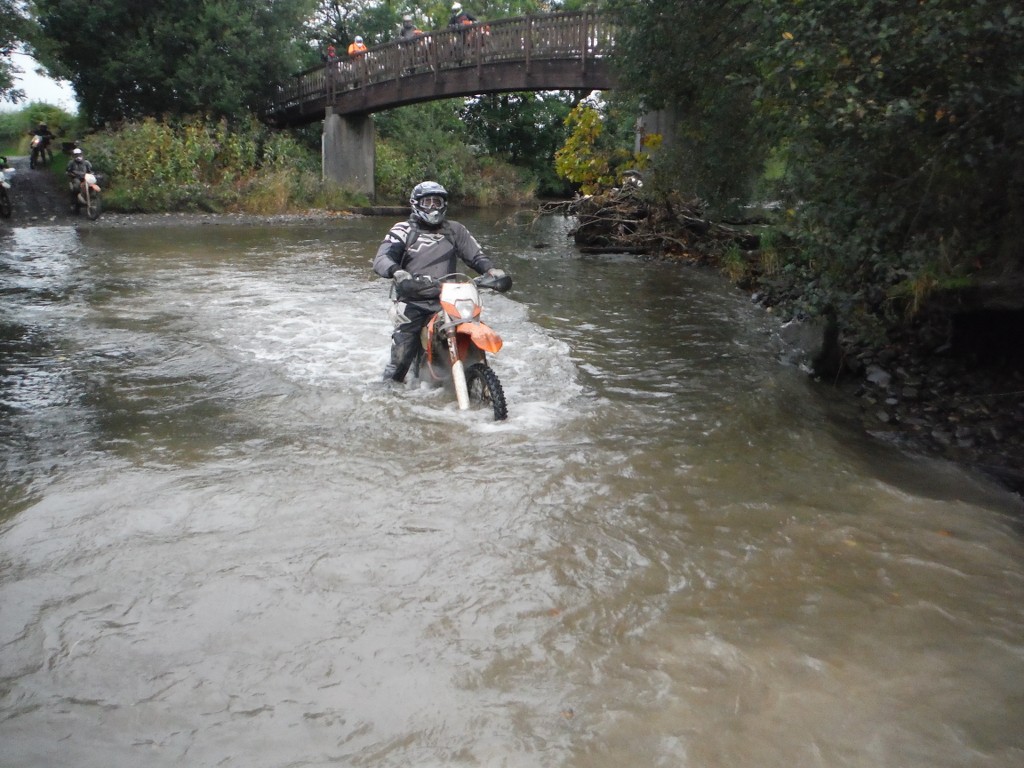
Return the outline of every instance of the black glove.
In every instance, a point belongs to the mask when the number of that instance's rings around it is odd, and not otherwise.
[[[398,296],[405,299],[414,300],[434,299],[440,296],[440,284],[434,279],[425,275],[418,275],[399,280],[398,277],[399,273],[395,274],[396,281],[395,286]]]

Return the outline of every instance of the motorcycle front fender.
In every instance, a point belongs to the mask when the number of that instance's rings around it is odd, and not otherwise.
[[[503,342],[500,336],[492,329],[484,323],[472,323],[467,322],[461,324],[456,327],[456,334],[469,336],[471,343],[480,349],[492,353],[496,353],[503,347]]]

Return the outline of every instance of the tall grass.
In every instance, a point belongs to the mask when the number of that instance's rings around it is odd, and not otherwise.
[[[196,211],[278,214],[304,210],[329,203],[341,207],[367,203],[362,197],[348,194],[320,180],[319,156],[288,133],[273,131],[251,118],[233,123],[195,118],[172,121],[149,118],[91,135],[82,143],[88,158],[107,181],[105,204],[109,209],[139,212]]]

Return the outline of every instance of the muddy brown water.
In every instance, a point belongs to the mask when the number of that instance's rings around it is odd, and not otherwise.
[[[2,503],[0,511],[0,766],[505,766],[511,768],[886,766],[1014,768],[1024,763],[1024,564],[1020,498],[950,464],[907,456],[867,438],[844,405],[766,352],[771,320],[714,275],[618,256],[581,256],[568,244],[562,219],[519,228],[495,213],[461,216],[517,282],[510,295],[486,297],[486,316],[507,344],[493,362],[509,398],[508,422],[458,410],[449,394],[425,387],[384,388],[377,380],[388,352],[387,285],[371,276],[369,260],[390,220],[364,218],[319,225],[151,227],[0,226]]]

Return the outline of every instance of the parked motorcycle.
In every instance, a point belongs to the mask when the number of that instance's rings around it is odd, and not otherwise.
[[[12,167],[7,167],[7,158],[0,155],[0,216],[7,218],[11,217],[13,208],[10,193],[11,187],[10,180],[17,170]]]
[[[74,211],[77,216],[84,206],[89,219],[94,220],[98,219],[101,213],[102,206],[101,199],[101,190],[96,176],[92,173],[86,173],[80,178],[71,182],[71,190],[75,189],[77,184],[77,193],[74,205]]]
[[[436,281],[424,276],[415,279],[439,284],[441,308],[424,328],[421,336],[422,348],[414,368],[418,379],[453,385],[460,411],[474,406],[491,407],[496,422],[507,418],[507,405],[502,386],[496,373],[488,364],[487,353],[496,354],[503,345],[501,337],[481,320],[483,310],[479,289],[484,288],[503,293],[511,288],[512,280],[508,275],[494,276],[484,274],[475,278],[454,272]]]
[[[30,144],[30,157],[29,162],[32,169],[36,167],[52,160],[52,150],[50,150],[50,137],[37,134],[32,137]]]

